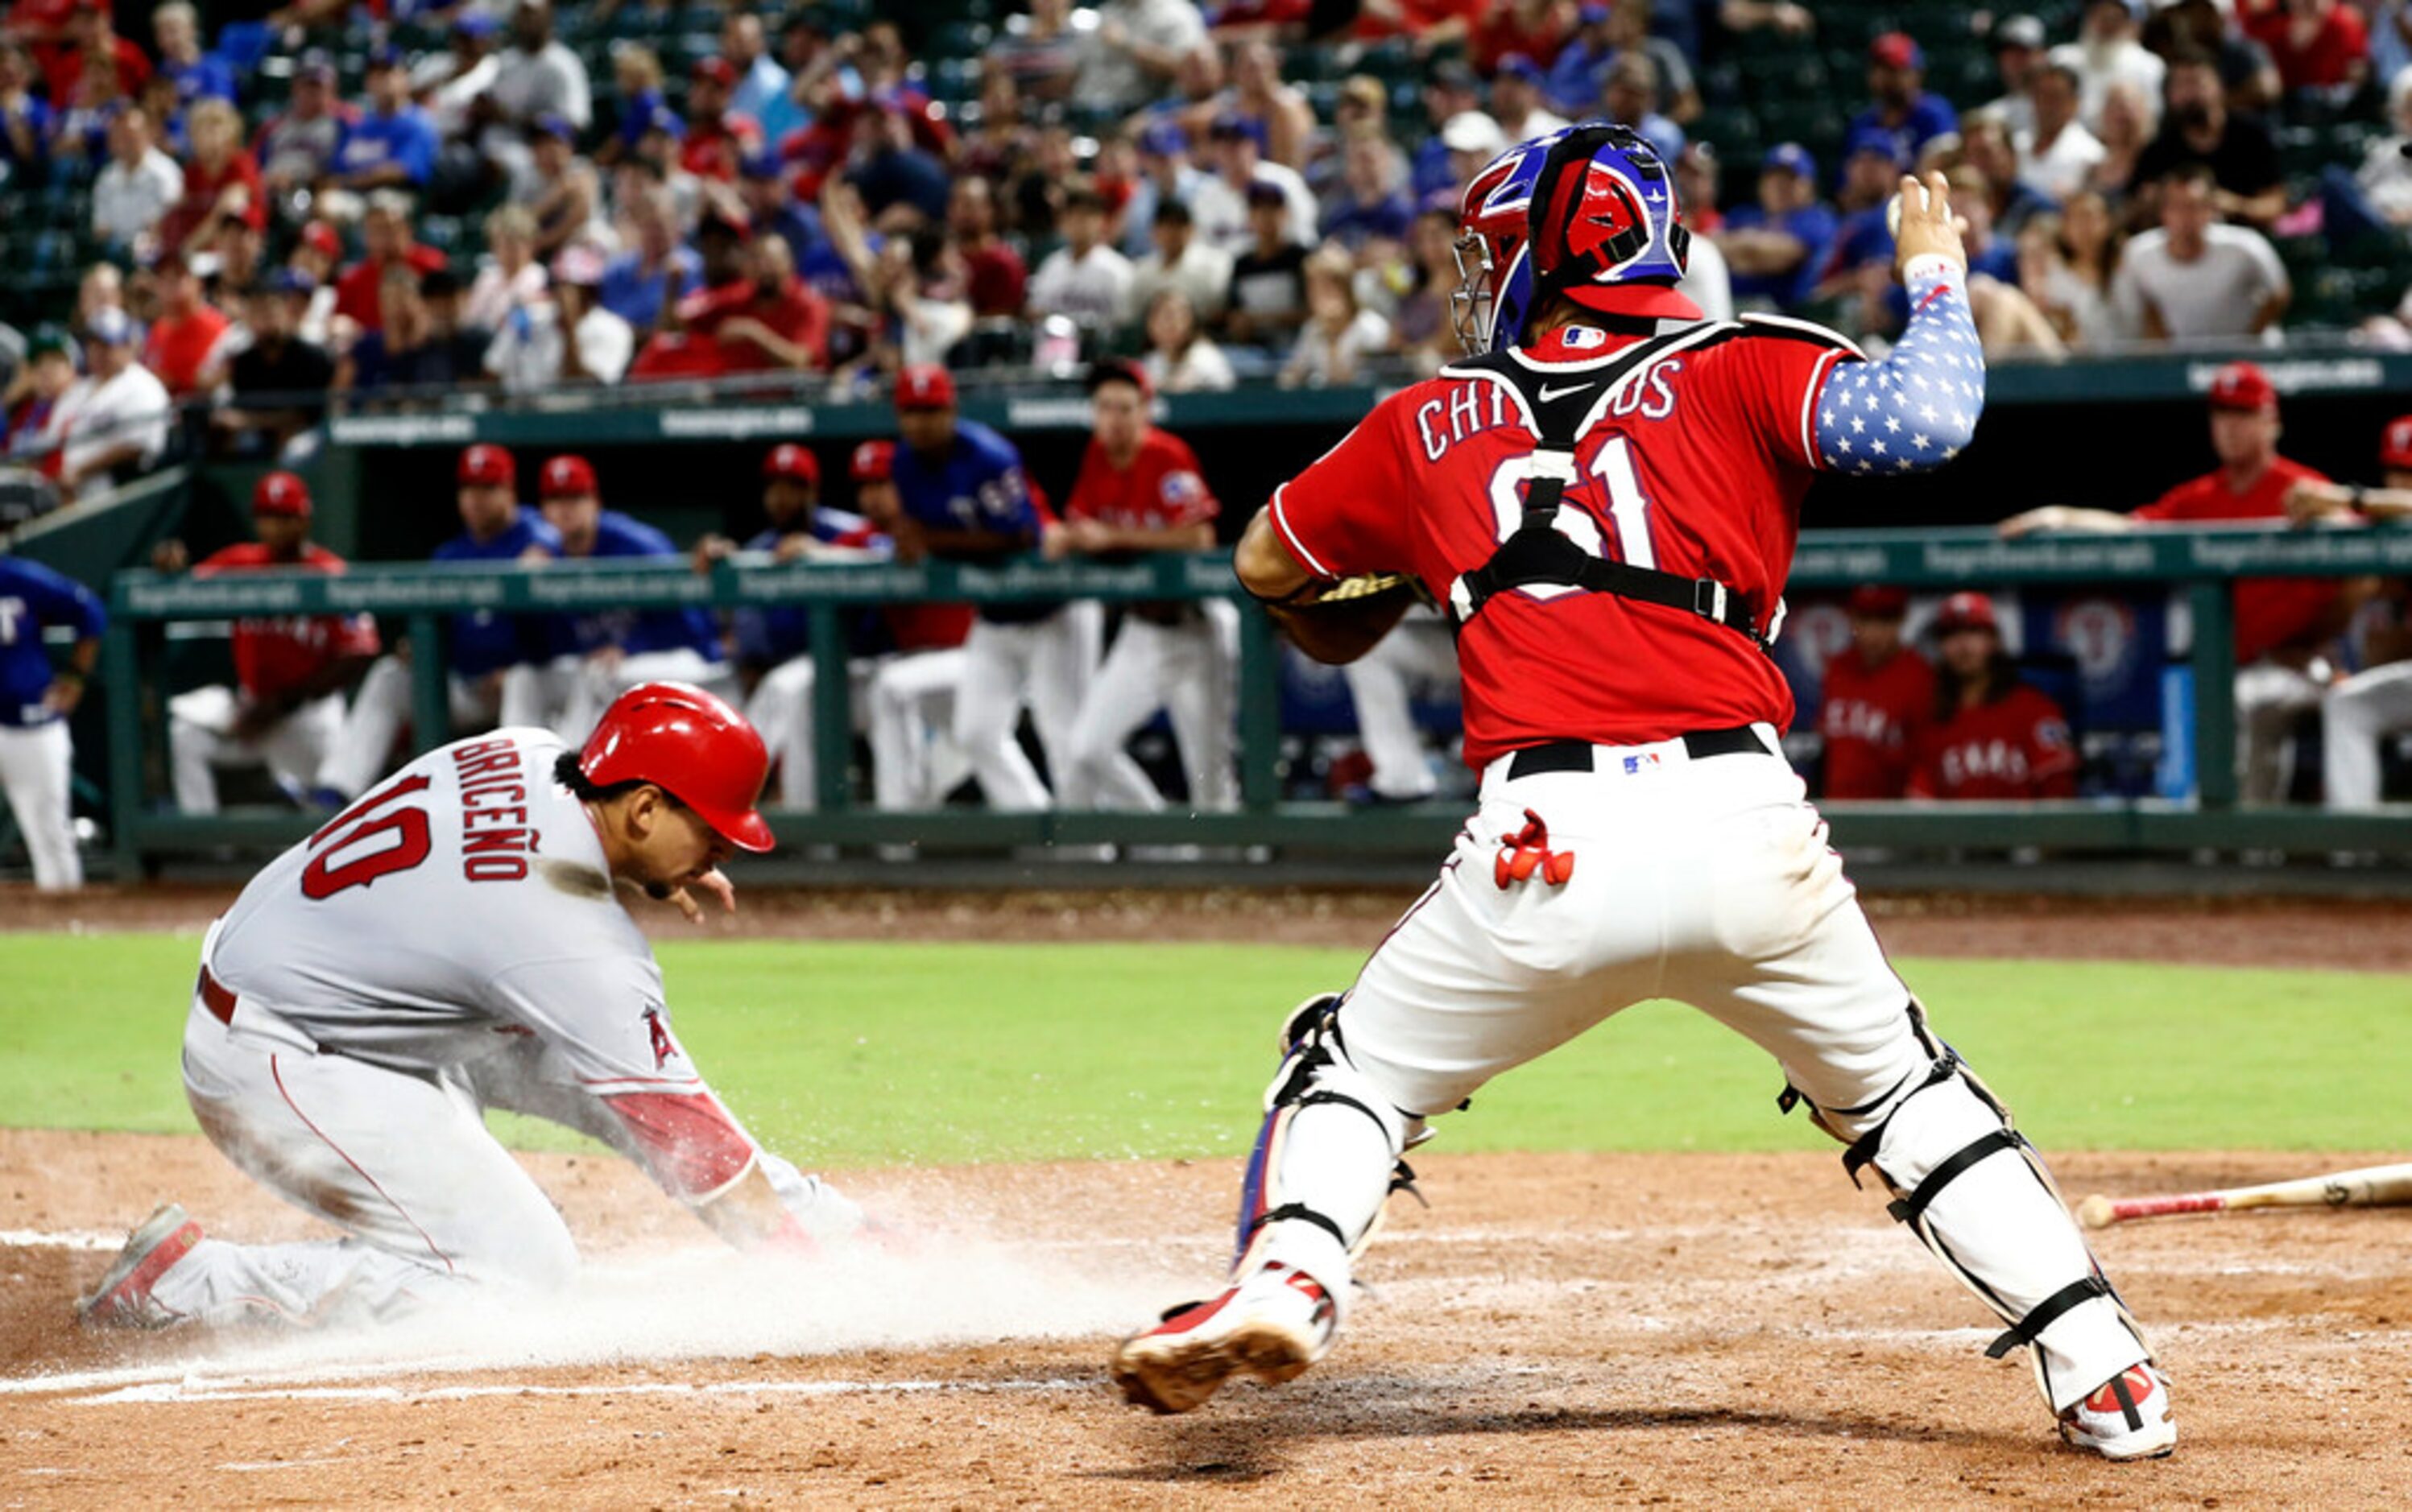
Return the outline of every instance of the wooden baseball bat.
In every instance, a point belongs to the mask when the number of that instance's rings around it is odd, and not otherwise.
[[[2098,1194],[2087,1197],[2079,1207],[2079,1217],[2088,1228],[2101,1228],[2117,1222],[2182,1213],[2211,1212],[2263,1207],[2355,1207],[2412,1205],[2412,1163],[2345,1170],[2337,1173],[2238,1188],[2116,1200]]]

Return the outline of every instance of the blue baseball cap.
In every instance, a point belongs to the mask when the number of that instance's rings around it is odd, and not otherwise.
[[[287,266],[275,269],[265,281],[264,286],[268,291],[281,295],[306,295],[316,293],[318,282],[303,270]]]
[[[1495,72],[1499,78],[1515,78],[1530,83],[1537,84],[1545,79],[1543,71],[1531,57],[1520,52],[1508,54],[1501,59]]]
[[[1593,0],[1577,7],[1578,23],[1584,25],[1596,24],[1610,20],[1611,8],[1609,5]]]
[[[410,59],[401,47],[390,44],[387,44],[372,50],[367,56],[366,66],[369,70],[407,67]]]
[[[574,141],[576,135],[575,127],[566,115],[558,112],[544,112],[536,116],[530,124],[529,131],[532,137],[550,137],[565,141]]]
[[[1847,141],[1845,155],[1846,160],[1866,154],[1875,154],[1884,157],[1896,168],[1906,168],[1907,160],[1899,139],[1892,133],[1878,127],[1863,127],[1851,135]]]
[[[1190,146],[1188,134],[1175,122],[1159,120],[1144,128],[1138,139],[1138,148],[1141,153],[1167,157],[1184,155]]]
[[[1816,165],[1813,155],[1797,142],[1783,142],[1770,149],[1762,159],[1761,171],[1787,171],[1804,179],[1816,179]]]
[[[479,37],[493,35],[498,28],[498,22],[492,15],[463,6],[456,14],[450,28],[453,34]]]

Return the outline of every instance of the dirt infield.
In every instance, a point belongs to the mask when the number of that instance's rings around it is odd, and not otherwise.
[[[864,1173],[852,1181],[927,1235],[918,1255],[880,1264],[881,1338],[861,1336],[862,1279],[830,1284],[811,1267],[766,1277],[706,1250],[685,1258],[689,1280],[732,1267],[731,1286],[617,1291],[560,1349],[431,1343],[413,1329],[296,1358],[257,1339],[205,1357],[176,1336],[90,1338],[65,1326],[66,1299],[106,1263],[99,1238],[172,1193],[230,1238],[301,1237],[307,1224],[245,1186],[196,1138],[0,1133],[0,1506],[437,1504],[468,1505],[1378,1505],[1607,1503],[1701,1505],[2062,1504],[2400,1505],[2412,1478],[2411,1211],[2177,1219],[2109,1230],[2098,1246],[2177,1378],[2184,1438],[2173,1461],[2115,1468],[2054,1446],[2024,1366],[1983,1359],[1989,1317],[1841,1175],[1833,1156],[1435,1156],[1423,1165],[1431,1211],[1400,1198],[1340,1351],[1277,1394],[1240,1387],[1193,1417],[1160,1421],[1119,1405],[1100,1369],[1121,1309],[1176,1299],[1216,1270],[1233,1172],[1226,1161]],[[616,1162],[531,1157],[590,1253],[595,1278],[632,1274],[696,1235]],[[2183,1188],[2303,1172],[2304,1156],[2071,1156],[2061,1165],[2070,1193]],[[657,1329],[707,1304],[728,1326],[666,1342]],[[956,1291],[984,1299],[937,1329],[917,1321]]]
[[[1415,892],[1268,888],[1193,890],[1142,889],[998,891],[772,889],[746,892],[739,913],[689,927],[666,909],[638,903],[641,920],[655,938],[707,937],[1021,941],[1035,942],[1216,940],[1369,948]],[[2252,900],[2130,900],[1922,894],[1867,897],[1866,907],[1894,954],[2022,959],[2168,960],[2202,964],[2412,971],[2412,902]],[[0,885],[0,931],[202,930],[232,899],[235,888],[189,886],[94,888],[64,898]]]

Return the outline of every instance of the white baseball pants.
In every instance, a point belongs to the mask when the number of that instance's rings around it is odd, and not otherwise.
[[[299,707],[255,740],[239,739],[233,730],[241,705],[233,688],[216,684],[192,690],[169,700],[171,783],[179,809],[189,815],[212,815],[219,810],[215,768],[265,764],[281,787],[299,799],[314,785],[345,717],[341,694],[331,694]]]
[[[2299,719],[2320,705],[2324,686],[2302,669],[2265,659],[2238,669],[2234,682],[2239,796],[2246,803],[2284,802],[2291,785],[2295,756],[2294,726]]]
[[[1016,739],[1018,717],[1025,700],[1059,785],[1067,768],[1072,728],[1102,645],[1102,606],[1093,600],[1069,603],[1045,619],[1022,624],[977,620],[963,648],[966,658],[955,702],[953,731],[991,807],[1002,811],[1045,810],[1054,801]],[[1148,785],[1134,767],[1130,774],[1142,788]]]
[[[1411,711],[1411,690],[1417,687],[1456,688],[1460,677],[1454,644],[1447,626],[1432,610],[1413,610],[1365,656],[1343,668],[1356,711],[1361,742],[1374,769],[1370,785],[1376,796],[1395,802],[1431,798],[1438,784]]]
[[[2322,699],[2324,792],[2328,808],[2356,810],[2376,808],[2381,800],[2380,743],[2390,736],[2412,727],[2412,662],[2399,662],[2370,668],[2331,687]]]
[[[72,744],[66,720],[53,719],[29,727],[0,727],[0,793],[4,793],[28,850],[36,887],[44,892],[79,888],[84,880],[71,819]]]
[[[390,769],[394,744],[411,718],[412,675],[408,660],[389,654],[375,661],[360,683],[317,778],[318,785],[334,789],[347,799],[359,797]],[[502,711],[499,685],[452,675],[447,678],[450,727],[429,744],[497,725]]]
[[[875,806],[888,810],[933,809],[963,778],[965,762],[950,733],[957,692],[969,659],[964,650],[959,647],[904,653],[884,659],[873,675],[866,694]]]
[[[512,668],[505,675],[500,724],[507,727],[532,726],[554,729],[571,747],[581,746],[610,705],[622,692],[644,683],[662,680],[687,683],[725,696],[731,691],[728,668],[689,647],[625,655],[609,664],[598,658],[572,654]]]
[[[1200,606],[1206,611],[1168,626],[1126,613],[1120,633],[1093,680],[1069,736],[1068,757],[1061,781],[1066,807],[1162,809],[1165,800],[1124,750],[1128,739],[1160,709],[1167,710],[1179,749],[1193,812],[1228,812],[1238,806],[1237,776],[1232,763],[1237,621],[1235,607],[1219,599]]]
[[[1274,1155],[1273,1192],[1331,1223],[1271,1217],[1247,1259],[1294,1264],[1341,1299],[1352,1269],[1345,1236],[1367,1234],[1388,1190],[1392,1163],[1427,1116],[1449,1112],[1496,1075],[1547,1052],[1638,1001],[1667,997],[1693,1005],[1765,1050],[1836,1138],[1875,1141],[1874,1162],[1897,1187],[1914,1190],[2004,1122],[1960,1077],[1933,1078],[1939,1053],[1880,948],[1798,777],[1774,755],[1735,754],[1691,759],[1682,742],[1594,750],[1595,770],[1511,777],[1507,757],[1485,771],[1479,806],[1434,884],[1375,950],[1337,1014],[1336,1052],[1316,1084],[1346,1094],[1298,1105]],[[1945,1173],[1922,1218],[1961,1276],[2020,1318],[2094,1272],[2091,1255],[2039,1168],[2007,1150]],[[2112,1297],[2076,1303],[2042,1328],[2037,1343],[2047,1395],[2063,1407],[2146,1356]],[[1500,859],[1530,842],[1572,863],[1564,878],[1500,876]]]
[[[808,652],[770,669],[760,679],[745,704],[745,716],[766,741],[776,766],[775,792],[782,806],[803,810],[816,808],[816,758],[814,718],[816,662]],[[859,658],[848,661],[851,729],[864,728],[868,717],[869,691],[880,663],[875,658]]]

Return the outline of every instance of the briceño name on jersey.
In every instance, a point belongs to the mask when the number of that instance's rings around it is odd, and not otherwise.
[[[1429,398],[1417,407],[1415,420],[1426,461],[1438,463],[1451,447],[1472,435],[1521,419],[1502,383],[1479,379],[1454,383],[1444,395]],[[1650,364],[1641,374],[1621,385],[1606,414],[1620,418],[1638,413],[1648,419],[1662,420],[1671,415],[1676,397],[1669,381],[1683,367],[1682,358],[1668,358]],[[1580,385],[1583,379],[1581,369],[1569,369],[1565,386]]]
[[[462,808],[462,868],[468,882],[514,881],[527,876],[529,856],[537,850],[540,833],[528,824],[527,787],[521,769],[524,752],[511,740],[496,739],[463,744],[453,752]]]

